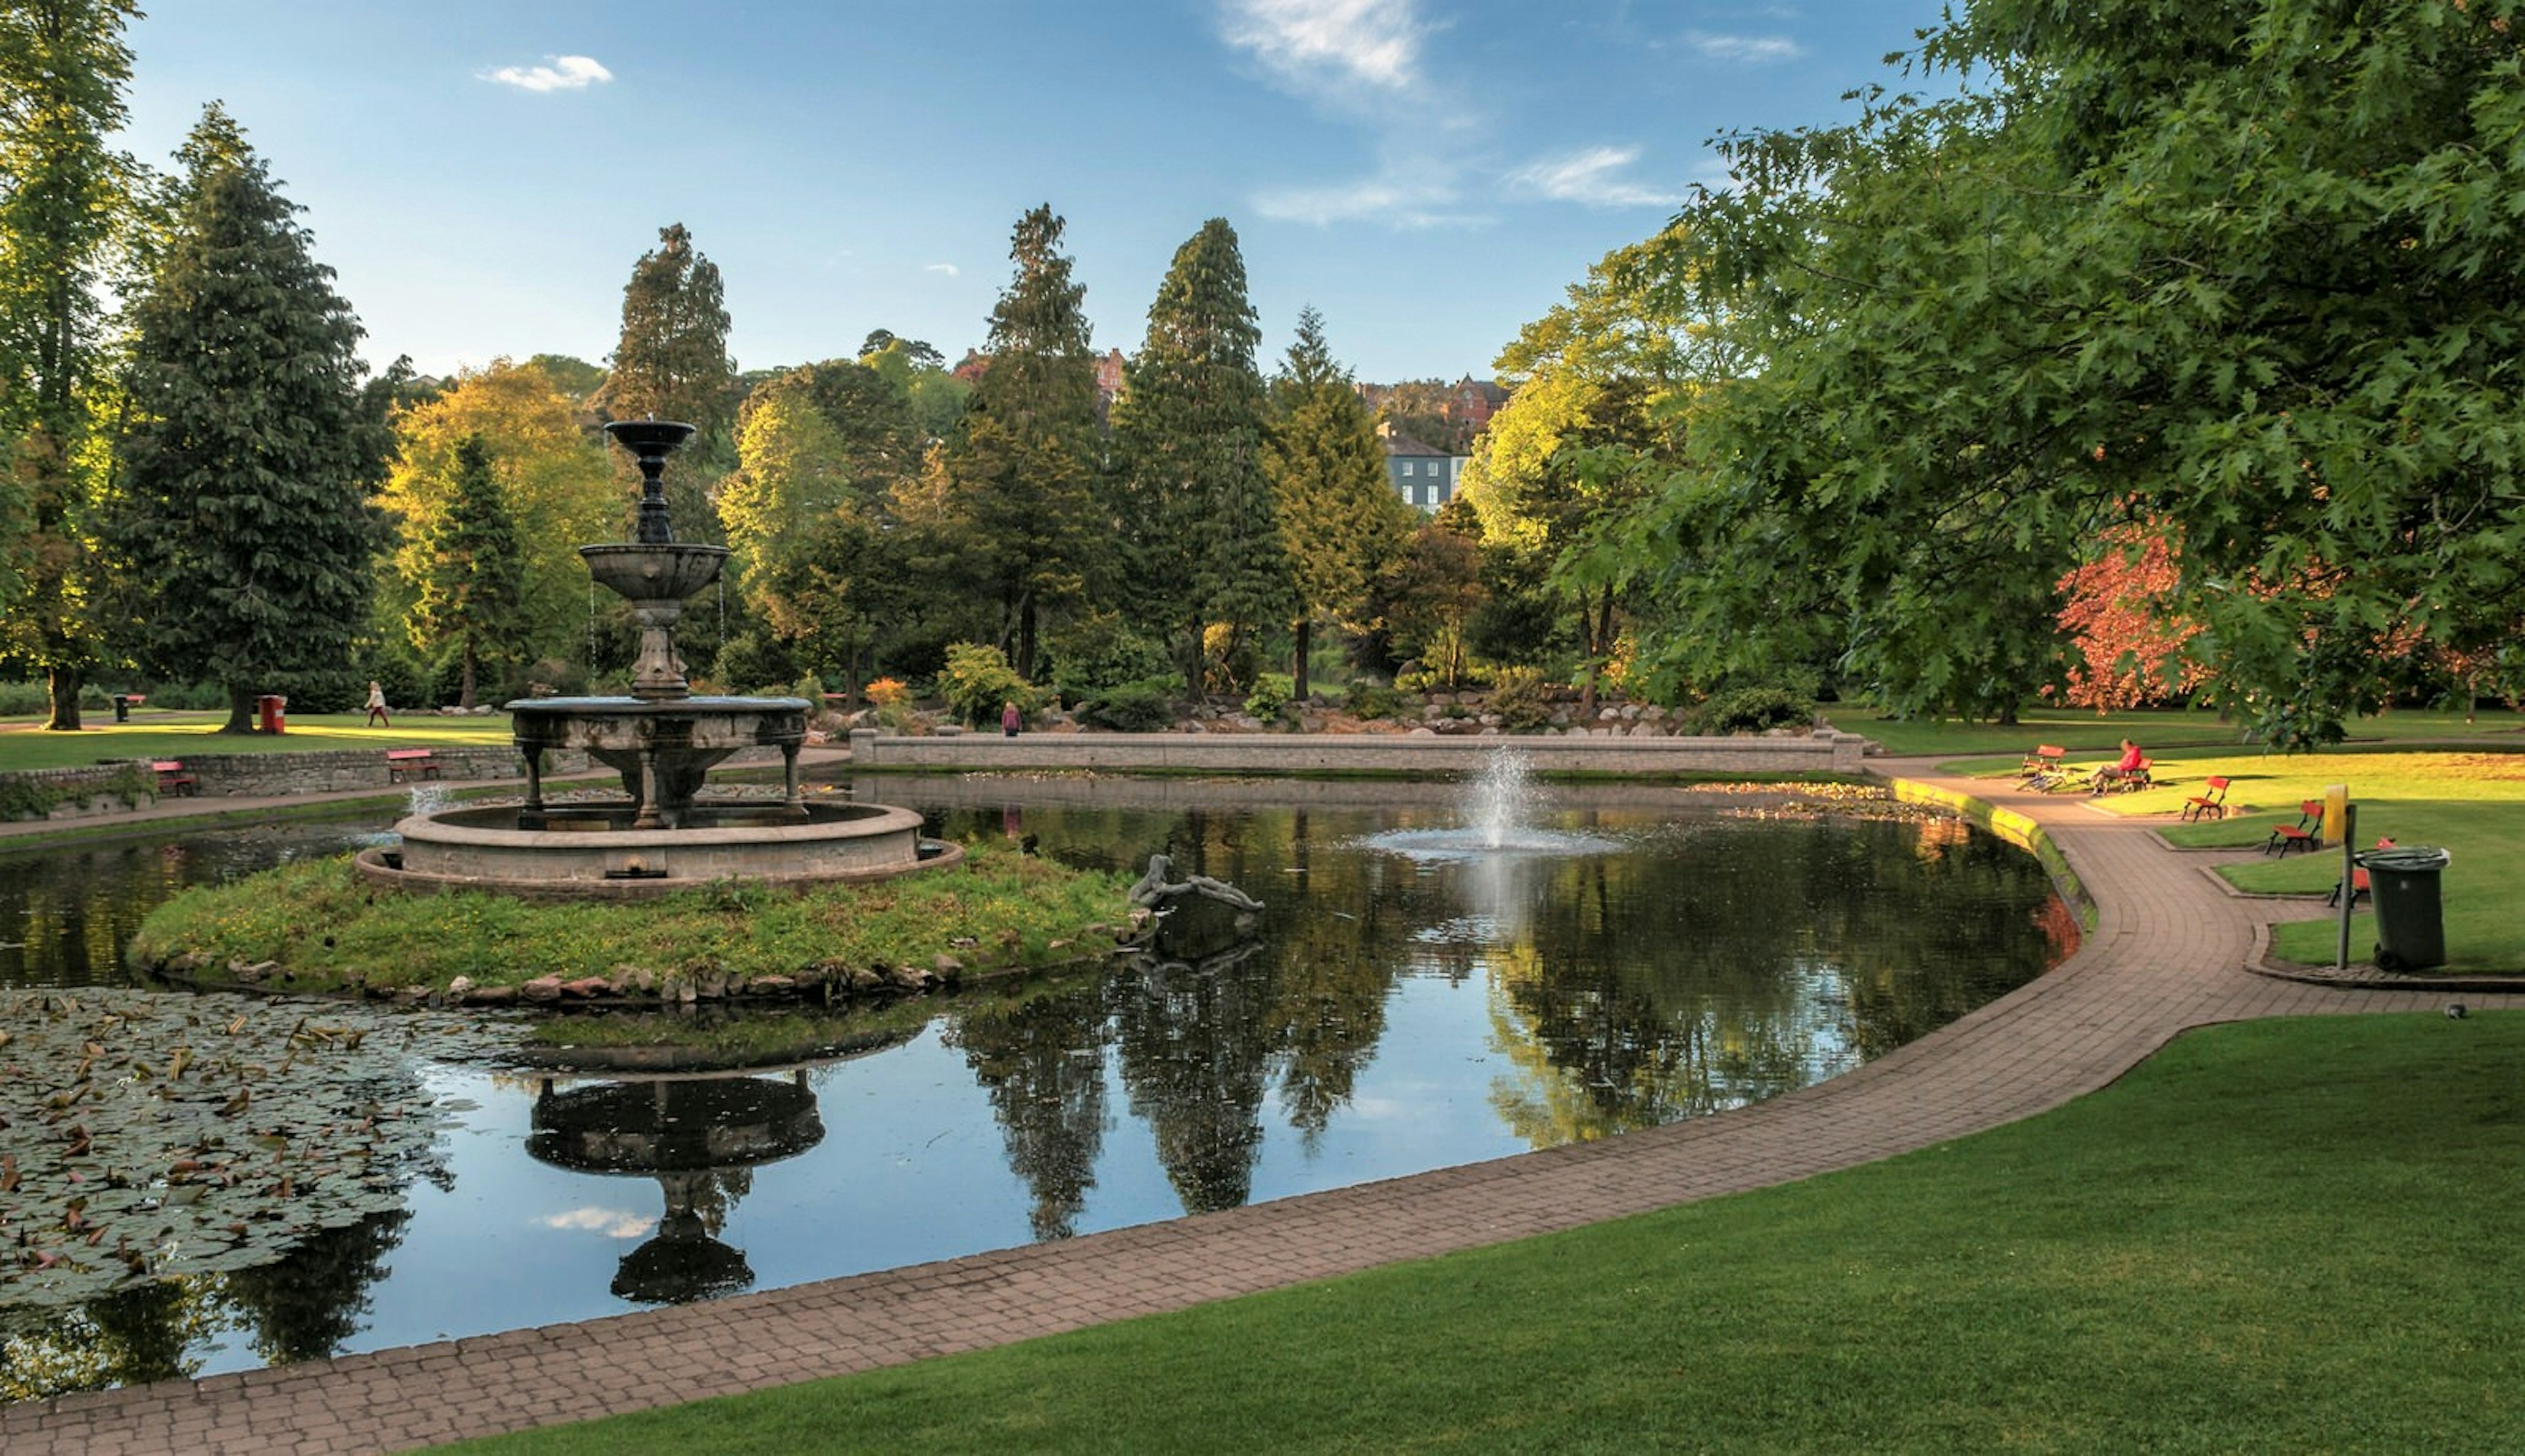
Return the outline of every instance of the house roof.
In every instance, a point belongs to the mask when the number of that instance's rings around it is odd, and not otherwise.
[[[1380,430],[1380,442],[1386,455],[1391,458],[1396,456],[1448,458],[1449,452],[1429,446],[1410,436],[1388,430]]]

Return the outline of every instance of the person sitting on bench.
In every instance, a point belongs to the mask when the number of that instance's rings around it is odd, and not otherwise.
[[[2094,792],[2103,793],[2138,773],[2146,761],[2139,747],[2131,739],[2121,740],[2122,754],[2117,763],[2097,769],[2093,777]]]

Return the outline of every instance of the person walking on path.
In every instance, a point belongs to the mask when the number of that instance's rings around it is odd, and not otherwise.
[[[390,728],[391,724],[381,684],[376,680],[370,680],[366,704],[368,716],[367,725],[373,726],[381,723]]]
[[[1018,736],[1022,719],[1019,709],[1013,700],[1005,702],[1001,720],[1004,736],[1011,738]]]

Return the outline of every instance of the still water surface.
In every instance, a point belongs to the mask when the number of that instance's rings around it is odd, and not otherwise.
[[[57,1330],[68,1385],[201,1374],[619,1312],[649,1304],[782,1286],[1156,1220],[1515,1153],[1742,1105],[1826,1078],[1926,1033],[2041,973],[2074,935],[2032,859],[1954,821],[1783,813],[1777,801],[1650,789],[1546,791],[1527,814],[1524,848],[1466,847],[1461,792],[1441,786],[886,780],[866,795],[921,808],[936,834],[1006,837],[1073,862],[1138,870],[1152,851],[1242,887],[1267,903],[1250,930],[1223,914],[1189,912],[1163,955],[999,995],[957,998],[896,1043],[841,1059],[735,1080],[557,1081],[446,1064],[418,1069],[447,1117],[443,1160],[410,1185],[404,1209],[316,1237],[281,1265],[97,1302]],[[178,886],[348,846],[381,824],[298,825],[0,858],[1,985],[114,984],[114,948],[152,904]]]

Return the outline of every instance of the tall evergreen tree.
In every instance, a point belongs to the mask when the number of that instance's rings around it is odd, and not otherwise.
[[[1102,459],[1090,327],[1083,311],[1084,287],[1072,279],[1070,258],[1060,251],[1064,222],[1045,205],[1025,213],[1015,228],[1012,251],[1015,273],[992,312],[986,364],[943,459],[950,504],[969,525],[1001,606],[1000,645],[1022,673],[1034,671],[1043,614],[1085,594],[1091,565],[1103,545],[1096,527],[1096,482]]]
[[[312,239],[252,150],[194,145],[178,211],[147,290],[131,307],[135,334],[127,386],[134,422],[122,441],[123,477],[108,525],[122,579],[146,599],[126,599],[125,628],[135,659],[165,677],[223,684],[230,706],[223,732],[251,732],[248,704],[281,675],[346,669],[367,614],[373,558],[385,536],[367,499],[390,448],[379,388],[364,389],[358,320],[311,251]],[[194,134],[196,144],[235,130],[216,106]]]
[[[1282,539],[1297,582],[1293,677],[1296,696],[1308,696],[1312,626],[1321,620],[1361,634],[1377,626],[1370,597],[1378,576],[1401,553],[1418,522],[1389,482],[1373,417],[1346,371],[1332,358],[1317,310],[1302,310],[1296,336],[1271,386],[1274,420],[1262,443],[1262,462],[1272,489]]]
[[[679,538],[694,541],[722,539],[704,486],[734,465],[732,423],[740,393],[726,340],[730,326],[719,270],[693,244],[689,231],[678,221],[660,230],[660,247],[640,256],[624,288],[620,333],[607,378],[594,404],[610,418],[655,417],[693,423],[699,433],[681,451],[668,477],[673,518]],[[624,455],[618,465],[627,483],[637,482],[636,470]]]
[[[87,607],[94,589],[93,514],[103,475],[94,420],[106,354],[99,292],[114,244],[130,219],[133,164],[106,147],[105,138],[123,124],[131,58],[123,33],[137,10],[127,0],[8,0],[0,5],[0,378],[10,382],[0,390],[0,659],[45,674],[50,692],[49,729],[79,729],[77,693],[98,652]]]
[[[516,518],[493,472],[489,451],[480,435],[468,435],[458,446],[450,500],[423,542],[424,573],[408,628],[415,645],[426,651],[455,644],[461,666],[460,706],[470,710],[476,703],[477,669],[484,661],[512,659],[525,630],[522,603],[524,558]]]
[[[1144,346],[1127,369],[1125,391],[1114,407],[1116,446],[1125,475],[1123,530],[1138,543],[1147,568],[1137,578],[1156,597],[1145,605],[1172,624],[1198,683],[1204,629],[1213,623],[1226,628],[1222,661],[1234,664],[1262,631],[1291,618],[1295,590],[1262,459],[1266,395],[1254,359],[1259,335],[1236,235],[1224,218],[1212,218],[1178,250],[1151,307]],[[1161,557],[1175,561],[1172,569],[1156,569]]]

